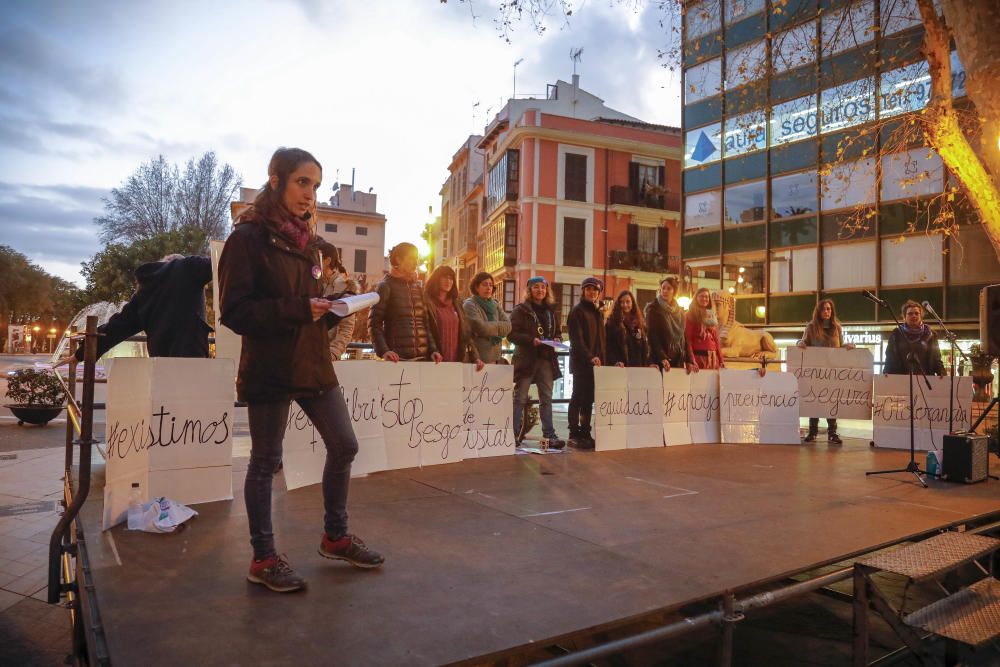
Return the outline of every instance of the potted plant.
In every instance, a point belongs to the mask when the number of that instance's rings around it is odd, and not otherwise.
[[[7,378],[7,397],[12,403],[5,406],[18,418],[18,425],[25,423],[44,425],[59,415],[66,404],[61,384],[51,371],[25,368],[8,373]]]
[[[984,402],[989,400],[989,393],[988,388],[991,387],[994,378],[991,370],[992,358],[982,350],[982,346],[978,343],[974,343],[970,348],[969,356],[972,366],[972,375],[975,391],[973,400],[979,402]]]

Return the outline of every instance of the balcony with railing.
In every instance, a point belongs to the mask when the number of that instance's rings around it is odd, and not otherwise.
[[[609,250],[608,265],[608,270],[625,270],[658,273],[679,273],[681,261],[679,256],[667,255],[659,253],[634,250]]]
[[[610,205],[622,205],[663,210],[680,211],[680,200],[679,193],[672,192],[659,187],[648,187],[644,193],[628,186],[619,185],[610,187]]]

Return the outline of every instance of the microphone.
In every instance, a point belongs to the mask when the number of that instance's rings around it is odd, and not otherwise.
[[[875,303],[884,307],[888,307],[887,306],[886,302],[882,299],[869,290],[865,290],[862,295],[867,299]]]
[[[930,314],[940,322],[942,318],[938,315],[929,302],[925,300],[922,303],[923,308]]]

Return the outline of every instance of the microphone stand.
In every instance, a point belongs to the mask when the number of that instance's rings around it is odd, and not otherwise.
[[[963,359],[971,365],[971,361],[957,346],[957,338],[954,333],[950,331],[937,313],[932,309],[928,308],[929,312],[934,316],[950,343],[951,351],[951,360],[949,378],[949,433],[954,434],[953,421],[953,404],[955,371],[956,361],[956,350]]]
[[[867,471],[865,476],[905,472],[914,474],[921,487],[927,488],[927,484],[921,475],[926,475],[927,471],[921,470],[915,459],[915,420],[914,375],[914,367],[918,368],[920,374],[930,391],[931,385],[915,352],[913,342],[904,336],[908,344],[909,352],[907,356],[907,361],[909,380],[909,416],[910,438],[910,460],[905,468],[874,471]],[[893,309],[884,299],[871,295],[874,301],[888,310],[896,323],[898,332],[902,326]]]

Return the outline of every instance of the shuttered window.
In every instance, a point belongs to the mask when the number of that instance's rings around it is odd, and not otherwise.
[[[586,223],[584,219],[566,217],[563,221],[563,264],[567,266],[585,267],[585,243]]]
[[[565,156],[565,199],[576,201],[587,201],[587,155],[568,153]]]

